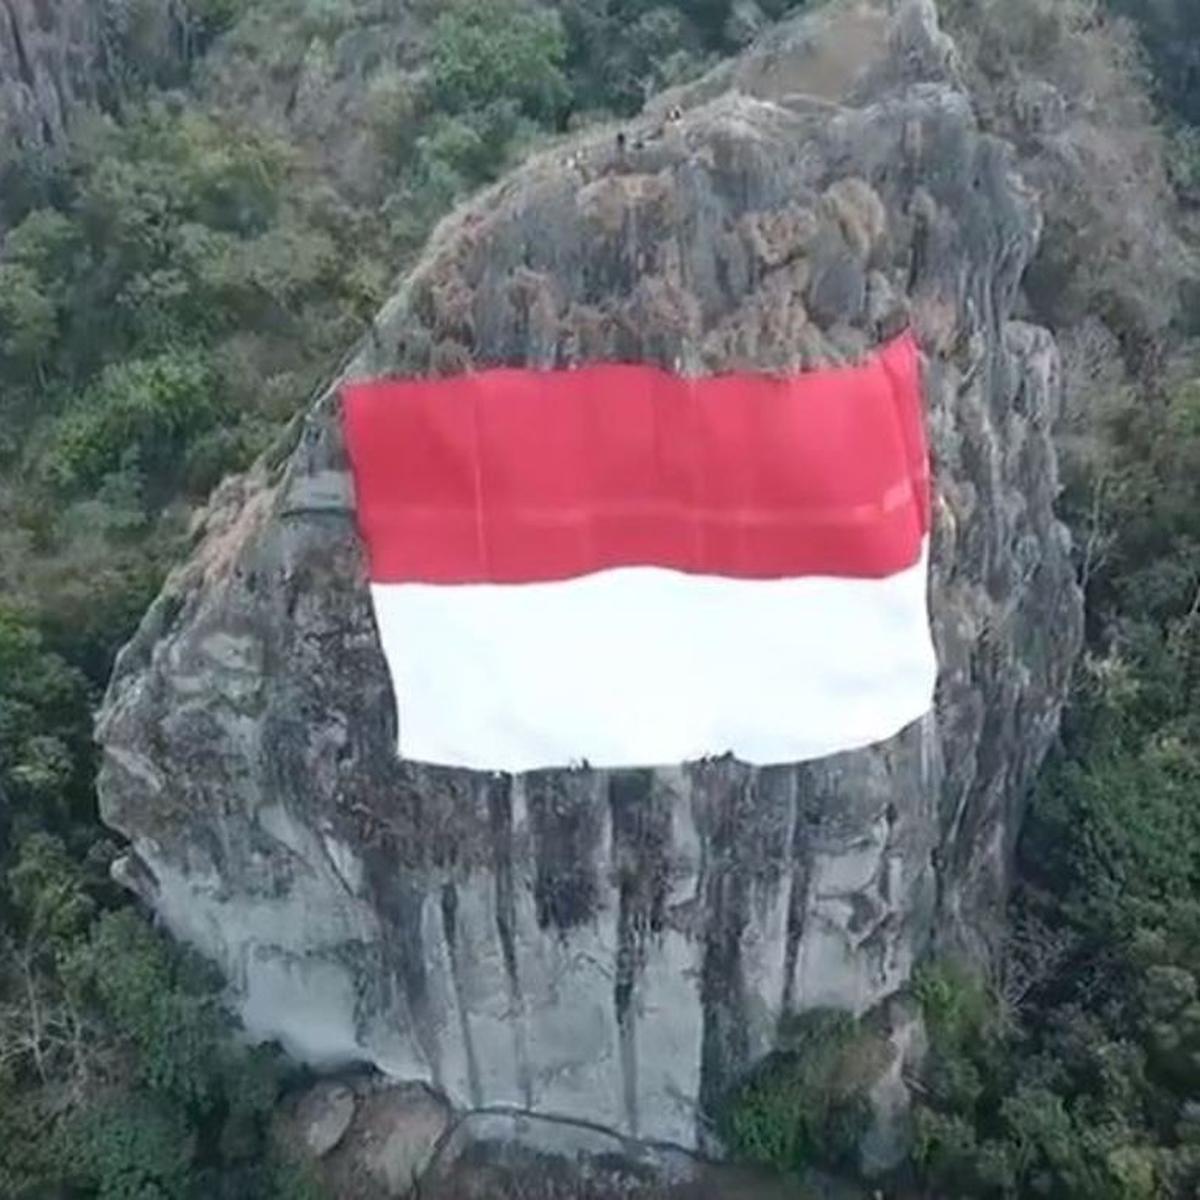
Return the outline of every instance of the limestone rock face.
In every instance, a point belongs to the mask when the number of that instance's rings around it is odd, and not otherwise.
[[[420,1183],[421,1200],[524,1200],[531,1195],[546,1200],[748,1200],[865,1200],[865,1193],[810,1170],[799,1180],[763,1170],[753,1170],[697,1160],[673,1148],[636,1143],[581,1124],[508,1113],[472,1113],[463,1118],[445,1140]]]
[[[124,872],[172,930],[219,962],[246,1027],[318,1066],[367,1061],[394,1077],[428,1082],[465,1110],[505,1105],[689,1146],[703,1143],[724,1089],[772,1046],[781,1015],[818,1004],[884,1014],[935,936],[984,955],[999,924],[1022,802],[1055,731],[1082,625],[1067,536],[1055,518],[1056,464],[1050,433],[1060,394],[1057,350],[1049,333],[1010,319],[1022,274],[1039,234],[1039,215],[1005,144],[980,133],[929,0],[908,0],[892,18],[871,6],[825,6],[627,127],[623,150],[607,128],[538,156],[443,224],[344,375],[632,358],[684,370],[795,368],[849,360],[911,322],[923,347],[936,481],[931,608],[942,670],[935,711],[888,744],[812,764],[759,770],[724,760],[653,772],[547,772],[514,779],[416,767],[396,760],[396,717],[365,583],[334,386],[297,424],[289,444],[216,493],[190,559],[175,572],[120,659],[101,716],[103,815],[132,841]],[[901,1074],[894,1066],[875,1088],[894,1125]],[[909,1022],[892,1038],[896,1056],[920,1042]]]
[[[11,140],[22,147],[55,146],[61,142],[74,107],[95,98],[102,58],[99,7],[95,0],[0,0],[0,145]]]
[[[0,0],[0,149],[14,147],[27,151],[57,151],[65,148],[68,131],[87,108],[115,109],[133,77],[165,84],[179,81],[196,47],[197,22],[181,0],[157,0],[152,4],[132,4],[118,0]]]

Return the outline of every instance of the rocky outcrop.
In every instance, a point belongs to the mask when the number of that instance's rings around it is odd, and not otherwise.
[[[457,1124],[420,1181],[419,1195],[430,1200],[522,1200],[532,1195],[542,1200],[727,1200],[865,1200],[865,1195],[854,1187],[813,1171],[798,1179],[767,1172],[705,1162],[671,1148],[634,1143],[591,1126],[510,1113],[483,1112],[470,1114]]]
[[[657,1200],[866,1200],[862,1190],[813,1169],[798,1178],[704,1161],[677,1148],[636,1142],[590,1124],[503,1110],[477,1111],[455,1118],[439,1098],[420,1085],[391,1085],[368,1072],[323,1080],[285,1103],[276,1115],[272,1139],[285,1160],[305,1164],[337,1200],[388,1200],[413,1195],[428,1200],[525,1200]]]
[[[0,147],[10,143],[24,149],[60,145],[75,108],[96,99],[102,59],[99,5],[93,0],[0,0]]]
[[[1104,13],[1120,5],[1044,4],[1037,0],[974,0],[955,7],[955,26],[972,100],[982,127],[1014,145],[1023,178],[1036,191],[1046,216],[1045,236],[1023,283],[1028,312],[1058,333],[1101,318],[1120,339],[1130,366],[1149,353],[1148,374],[1152,374],[1168,328],[1181,317],[1181,288],[1193,287],[1198,265],[1181,228],[1180,198],[1167,167],[1172,153],[1140,72],[1137,32]],[[1143,18],[1152,26],[1156,15],[1141,5]],[[1150,6],[1164,13],[1170,5]]]
[[[757,770],[727,759],[654,772],[550,772],[515,778],[422,769],[395,759],[395,714],[365,585],[334,387],[315,403],[278,452],[216,493],[189,560],[174,573],[117,665],[100,720],[102,813],[132,844],[123,872],[171,929],[218,961],[247,1029],[322,1067],[366,1060],[394,1077],[428,1082],[463,1109],[510,1106],[688,1146],[704,1143],[725,1089],[773,1045],[781,1015],[827,1004],[888,1020],[916,960],[936,937],[984,955],[999,926],[1022,801],[1056,730],[1082,623],[1066,533],[1055,519],[1056,463],[1050,435],[1061,388],[1053,338],[1011,316],[1040,220],[1005,144],[980,132],[929,0],[908,0],[891,19],[871,5],[829,7],[784,29],[722,73],[626,129],[623,147],[606,128],[537,157],[444,223],[344,374],[452,370],[483,364],[642,359],[691,373],[736,366],[793,368],[849,359],[911,322],[923,347],[937,490],[930,602],[942,670],[935,711],[888,744],[808,765]],[[921,1042],[907,1016],[894,1029],[892,1063],[871,1092],[892,1127],[902,1106],[900,1056]],[[886,1165],[900,1142],[883,1131],[871,1141],[872,1166]]]
[[[64,148],[71,127],[88,108],[115,109],[134,83],[171,85],[181,81],[204,33],[204,23],[191,14],[182,0],[156,0],[153,4],[129,3],[124,0],[0,0],[0,164],[7,158],[6,151],[56,151]]]
[[[380,1200],[407,1195],[421,1182],[449,1140],[455,1122],[446,1102],[419,1084],[392,1084],[369,1072],[355,1072],[343,1078],[326,1079],[285,1101],[276,1113],[272,1132],[275,1145],[289,1161],[306,1164],[323,1179],[328,1194],[342,1200]]]

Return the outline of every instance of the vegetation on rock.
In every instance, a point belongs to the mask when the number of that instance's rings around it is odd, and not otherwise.
[[[858,1144],[871,1119],[866,1092],[890,1062],[891,1052],[885,1038],[845,1012],[815,1009],[786,1020],[780,1034],[780,1049],[767,1057],[728,1099],[719,1131],[737,1158],[799,1173],[816,1163],[853,1169]]]

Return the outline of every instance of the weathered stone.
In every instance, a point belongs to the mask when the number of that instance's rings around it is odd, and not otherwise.
[[[0,0],[0,146],[10,142],[25,148],[60,145],[76,106],[96,100],[103,71],[99,5],[93,0],[58,0],[54,4],[36,0]]]
[[[451,1126],[453,1117],[448,1104],[420,1083],[396,1084],[373,1072],[361,1070],[335,1075],[284,1101],[274,1120],[274,1140],[289,1160],[308,1163],[331,1195],[343,1200],[391,1200],[409,1196],[417,1180],[423,1175]]]
[[[664,1147],[650,1147],[585,1125],[510,1114],[477,1113],[461,1120],[421,1184],[422,1200],[560,1200],[738,1200],[863,1200],[864,1192],[814,1171],[798,1181],[762,1171],[719,1166]]]
[[[336,1082],[324,1081],[315,1085],[300,1100],[296,1107],[295,1118],[302,1135],[306,1149],[317,1158],[324,1157],[339,1144],[354,1118],[356,1105],[355,1096],[349,1087]]]
[[[871,1086],[868,1093],[874,1119],[860,1145],[860,1162],[863,1173],[869,1177],[897,1169],[906,1158],[912,1143],[912,1118],[906,1076],[921,1066],[927,1051],[926,1032],[918,1005],[910,997],[894,999],[886,1003],[882,1019],[886,1025],[892,1056],[887,1069]]]
[[[725,759],[654,772],[553,772],[506,780],[397,762],[396,712],[374,625],[353,516],[335,387],[311,409],[285,462],[269,459],[217,491],[194,556],[174,573],[116,667],[99,725],[103,816],[132,840],[132,880],[170,928],[217,960],[248,1030],[321,1067],[367,1061],[393,1077],[426,1080],[460,1107],[511,1106],[689,1146],[703,1142],[727,1088],[773,1046],[781,1016],[822,1003],[866,1013],[898,993],[935,937],[985,955],[1002,913],[1013,843],[1027,790],[1054,735],[1082,625],[1067,536],[1052,512],[1058,487],[1051,431],[1060,398],[1057,350],[1049,334],[1011,319],[1020,281],[1041,224],[1005,144],[981,133],[929,3],[907,0],[892,27],[872,6],[827,6],[689,92],[682,120],[632,122],[625,157],[605,129],[535,158],[442,224],[420,263],[381,313],[346,376],[474,364],[640,359],[687,371],[746,364],[769,370],[848,361],[908,320],[922,345],[936,481],[930,600],[941,671],[935,711],[889,743],[816,763],[757,770]],[[896,1096],[880,1091],[881,1122],[892,1120]]]
[[[61,151],[82,111],[96,107],[112,109],[118,105],[130,77],[166,83],[178,80],[193,49],[195,17],[181,0],[159,0],[153,5],[103,3],[99,0],[0,0],[0,148],[14,147],[26,151]]]
[[[749,44],[768,22],[766,17],[756,0],[734,0],[725,27],[726,38],[735,46],[741,47]]]
[[[866,297],[866,276],[860,264],[849,254],[833,258],[820,269],[810,287],[807,298],[809,312],[820,324],[828,326],[843,318],[855,324],[860,320]]]
[[[385,1128],[382,1143],[368,1156],[368,1170],[388,1189],[389,1195],[406,1195],[420,1178],[431,1159],[436,1146],[449,1124],[450,1118],[445,1105],[437,1101],[424,1088],[406,1095],[392,1094],[377,1097],[371,1117]]]
[[[361,1076],[351,1081],[358,1096],[355,1118],[336,1150],[320,1168],[331,1193],[339,1197],[380,1198],[407,1197],[425,1172],[453,1119],[447,1105],[422,1085],[386,1086],[386,1082]]]

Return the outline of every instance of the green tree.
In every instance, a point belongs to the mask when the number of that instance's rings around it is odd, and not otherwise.
[[[459,0],[433,24],[429,58],[432,100],[438,108],[453,114],[484,108],[498,101],[513,100],[525,116],[551,125],[557,120],[568,99],[568,86],[563,70],[567,46],[558,13],[514,0]]]
[[[7,805],[0,805],[0,845],[6,820],[16,822],[18,835],[46,828],[62,830],[72,820],[78,820],[88,810],[91,755],[90,718],[87,689],[83,678],[58,656],[45,650],[41,635],[19,611],[0,603],[0,797],[7,797]]]
[[[727,1099],[720,1114],[719,1129],[733,1152],[743,1160],[766,1164],[784,1171],[801,1170],[814,1165],[845,1165],[851,1161],[870,1116],[865,1093],[887,1066],[891,1055],[883,1038],[845,1012],[817,1008],[790,1019],[781,1033],[781,1048],[765,1060]]]
[[[97,381],[59,421],[45,460],[46,477],[58,488],[67,493],[99,485],[105,477],[132,459],[151,481],[168,482],[191,440],[211,428],[222,416],[222,405],[211,365],[205,356],[182,350],[148,359],[126,361],[106,368]]]
[[[1183,120],[1193,125],[1200,124],[1200,13],[1190,0],[1108,0],[1110,7],[1133,21],[1140,34],[1153,67],[1152,78],[1163,102]]]
[[[40,372],[49,354],[57,332],[56,307],[52,298],[43,291],[35,274],[18,263],[0,262],[0,357],[8,368],[20,374]]]
[[[63,1149],[62,1173],[78,1187],[85,1188],[99,1200],[184,1200],[191,1195],[195,1137],[181,1111],[150,1096],[116,1096],[111,1106],[99,1104],[71,1118],[59,1139]]]

